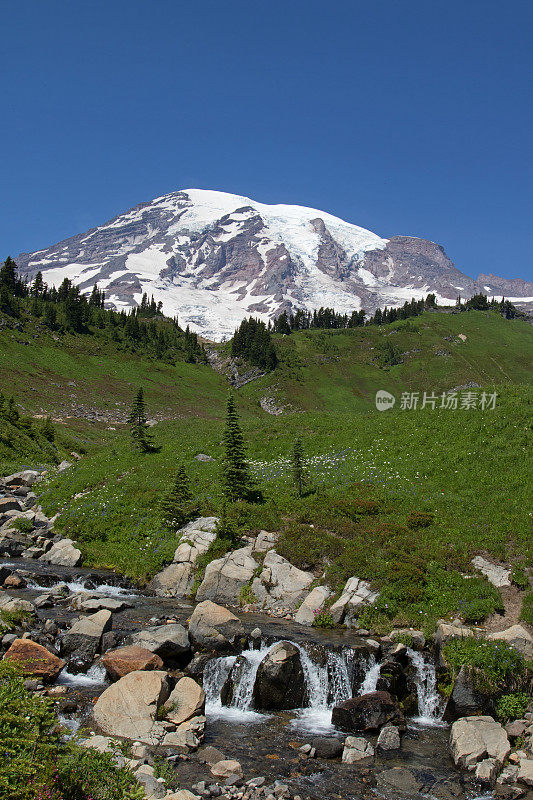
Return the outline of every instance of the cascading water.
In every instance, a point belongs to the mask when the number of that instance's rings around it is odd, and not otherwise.
[[[240,655],[243,660],[241,673],[230,706],[223,706],[221,699],[222,689],[237,659],[233,656],[214,659],[208,662],[205,669],[203,684],[206,695],[206,713],[214,717],[222,717],[231,721],[256,721],[264,719],[265,715],[256,712],[251,709],[253,690],[259,665],[270,648],[263,646],[258,650],[247,650]]]
[[[358,693],[360,695],[364,695],[376,691],[378,681],[380,676],[381,668],[381,663],[377,662],[374,655],[370,655],[368,666],[365,676]]]
[[[430,662],[425,660],[422,654],[408,647],[407,652],[408,656],[416,672],[416,685],[419,716],[413,721],[420,724],[432,726],[436,726],[443,725],[441,718],[442,714],[442,702],[436,688],[437,682],[436,670],[434,665]]]
[[[103,685],[106,680],[106,670],[101,664],[93,664],[86,673],[71,674],[64,668],[60,674],[57,683],[63,685],[74,687],[97,687]]]

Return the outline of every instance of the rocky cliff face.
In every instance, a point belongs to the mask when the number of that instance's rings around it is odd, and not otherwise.
[[[231,335],[244,316],[252,314],[267,321],[282,312],[329,306],[346,313],[363,308],[370,314],[378,306],[394,306],[435,291],[439,303],[453,302],[459,293],[465,298],[479,290],[508,296],[524,298],[533,304],[533,284],[482,275],[477,283],[456,269],[440,246],[426,240],[397,236],[386,240],[369,231],[317,210],[296,206],[261,204],[244,197],[218,192],[192,189],[173,193],[139,205],[103,225],[36,253],[19,255],[16,261],[21,272],[30,276],[41,270],[46,283],[58,285],[66,276],[88,292],[96,282],[105,291],[109,305],[118,309],[134,307],[145,292],[162,302],[165,314],[179,316],[180,321],[209,338],[220,339]]]

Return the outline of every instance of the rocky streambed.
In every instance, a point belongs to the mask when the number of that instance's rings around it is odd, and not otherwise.
[[[239,613],[206,599],[195,606],[175,596],[162,597],[139,589],[115,573],[80,568],[76,548],[53,534],[53,523],[42,516],[33,534],[8,533],[0,565],[0,607],[13,615],[14,627],[1,638],[0,653],[28,667],[28,688],[53,698],[66,731],[84,730],[86,745],[113,751],[120,738],[132,743],[126,759],[149,797],[188,800],[194,796],[251,798],[418,798],[531,797],[530,754],[515,745],[529,747],[533,728],[533,714],[529,713],[520,730],[506,731],[489,717],[463,717],[451,727],[442,721],[444,703],[437,691],[436,653],[414,634],[409,647],[388,637],[372,638],[345,627],[326,631],[260,612]],[[453,625],[442,628],[441,636],[458,634]],[[29,491],[19,494],[22,515]],[[161,759],[168,765],[159,779]],[[117,761],[124,764],[125,756],[117,751]]]

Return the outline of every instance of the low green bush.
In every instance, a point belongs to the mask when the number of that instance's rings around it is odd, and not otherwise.
[[[452,678],[456,677],[462,666],[473,667],[475,679],[482,688],[493,692],[500,691],[505,688],[512,688],[523,682],[526,672],[526,666],[523,656],[506,642],[500,641],[491,641],[474,637],[454,637],[445,643],[443,650],[445,660],[449,666]]]
[[[31,533],[34,527],[32,522],[28,518],[24,517],[18,517],[13,521],[12,526],[13,527],[24,533]]]
[[[257,598],[250,584],[247,584],[241,588],[239,595],[239,605],[242,606],[249,604],[257,603]]]
[[[497,701],[496,706],[496,710],[498,718],[504,724],[511,720],[522,717],[528,707],[530,700],[529,696],[525,693],[515,693],[513,694],[503,694]]]
[[[314,616],[312,624],[314,627],[326,629],[333,628],[335,627],[335,623],[332,616],[331,611],[324,609],[320,610],[317,610],[314,612]]]
[[[513,566],[511,574],[511,580],[518,588],[523,589],[527,589],[530,587],[528,574],[526,570],[522,564],[517,564]]]
[[[521,620],[525,621],[528,625],[533,625],[533,590],[529,590],[526,594],[523,599],[523,603],[521,613]]]
[[[14,666],[5,662],[0,662],[0,795],[3,800],[143,800],[144,793],[131,772],[114,764],[112,755],[81,747],[73,740],[65,739],[50,700],[32,695],[25,689],[22,677]]]

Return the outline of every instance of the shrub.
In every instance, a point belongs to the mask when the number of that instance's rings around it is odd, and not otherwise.
[[[64,741],[50,699],[32,696],[25,688],[21,674],[14,665],[0,662],[0,750],[2,754],[0,761],[0,796],[5,800],[142,800],[144,793],[131,772],[124,768],[116,768],[112,754],[83,748],[71,740]]]
[[[249,604],[257,603],[257,598],[250,584],[245,584],[241,589],[239,595],[239,605],[242,606]]]
[[[511,577],[512,581],[518,588],[523,589],[529,589],[529,579],[528,574],[526,570],[522,564],[516,564],[513,568],[511,573]]]
[[[524,658],[520,653],[505,642],[499,641],[489,641],[473,637],[454,637],[445,644],[443,650],[444,656],[454,679],[463,665],[475,669],[475,678],[479,685],[491,691],[495,692],[511,685],[519,683],[525,676],[526,668]]]
[[[528,707],[530,699],[526,693],[502,694],[496,704],[496,711],[499,720],[504,724],[510,720],[522,717]]]
[[[18,517],[13,521],[12,526],[20,531],[24,533],[31,533],[34,527],[32,522],[28,518],[24,517]]]
[[[432,525],[434,521],[434,513],[423,511],[411,511],[407,518],[407,523],[408,527],[414,530],[428,527]]]
[[[330,610],[321,609],[323,610],[318,609],[314,611],[314,618],[312,624],[314,627],[321,628],[335,628],[335,623],[331,614]]]
[[[533,590],[529,590],[524,597],[523,602],[521,614],[520,618],[528,624],[533,626]]]

